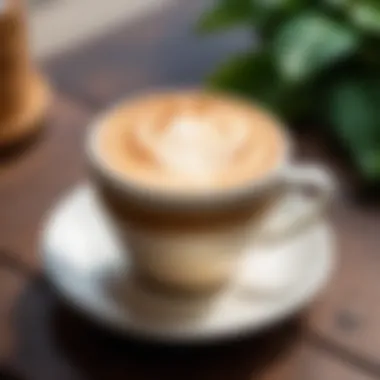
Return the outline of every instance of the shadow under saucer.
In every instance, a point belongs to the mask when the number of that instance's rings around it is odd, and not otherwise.
[[[15,311],[16,325],[19,337],[18,351],[13,359],[17,369],[21,368],[23,373],[28,374],[28,379],[45,379],[52,378],[56,380],[72,378],[99,379],[133,379],[159,379],[203,379],[248,380],[260,375],[291,353],[302,335],[302,322],[300,317],[293,318],[265,332],[251,336],[245,334],[230,340],[226,340],[210,343],[180,345],[138,340],[114,334],[92,323],[66,305],[44,279],[35,279],[29,285],[20,298]]]

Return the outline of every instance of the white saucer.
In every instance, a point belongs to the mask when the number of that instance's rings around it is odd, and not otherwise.
[[[327,223],[322,220],[304,234],[280,245],[262,246],[251,246],[241,264],[241,270],[230,286],[211,299],[186,300],[165,297],[143,289],[134,283],[129,272],[128,256],[120,247],[110,228],[109,222],[97,201],[93,189],[87,184],[73,190],[54,210],[43,233],[43,260],[45,272],[49,279],[66,300],[89,316],[113,328],[135,336],[177,342],[217,339],[248,332],[258,331],[293,314],[310,302],[326,283],[334,266],[333,236]],[[297,195],[297,199],[287,200],[276,212],[295,212],[306,205],[306,201]]]

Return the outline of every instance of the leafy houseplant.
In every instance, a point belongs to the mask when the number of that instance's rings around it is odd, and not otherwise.
[[[249,28],[256,33],[259,39],[258,45],[246,52],[235,57],[221,66],[209,79],[210,86],[251,96],[261,102],[291,123],[309,118],[321,125],[329,126],[331,131],[347,150],[364,178],[372,182],[380,181],[380,0],[218,0],[213,8],[205,12],[196,26],[201,33],[216,32],[236,26]]]

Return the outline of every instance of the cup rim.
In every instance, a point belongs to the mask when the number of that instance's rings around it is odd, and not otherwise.
[[[226,189],[217,189],[195,193],[186,193],[171,191],[167,192],[158,188],[150,188],[127,178],[113,169],[99,153],[98,142],[98,136],[102,128],[110,117],[114,113],[129,101],[141,97],[145,92],[148,96],[154,93],[161,93],[170,91],[177,92],[185,92],[194,90],[203,92],[208,90],[194,88],[187,88],[183,89],[165,89],[151,90],[128,97],[124,97],[106,110],[100,113],[89,125],[86,136],[85,143],[85,151],[86,157],[91,169],[106,184],[119,192],[127,194],[137,201],[142,201],[145,205],[170,208],[193,208],[194,206],[204,208],[214,208],[219,206],[239,203],[256,196],[271,187],[279,181],[284,170],[289,164],[293,146],[291,137],[287,129],[281,121],[271,112],[257,102],[254,102],[260,109],[267,113],[274,119],[277,128],[279,128],[284,141],[284,146],[283,153],[279,159],[275,167],[259,179],[253,179],[243,184]],[[246,100],[246,98],[231,94],[234,98]],[[224,94],[219,91],[214,94]]]

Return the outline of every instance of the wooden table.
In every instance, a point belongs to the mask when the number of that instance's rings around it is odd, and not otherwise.
[[[115,337],[83,320],[64,306],[45,281],[40,271],[38,244],[41,223],[46,212],[65,191],[86,176],[82,149],[85,130],[94,115],[121,96],[141,89],[160,86],[198,84],[216,64],[232,53],[248,46],[249,38],[240,32],[222,36],[201,39],[191,34],[191,26],[200,11],[202,1],[183,1],[175,6],[134,25],[125,26],[92,43],[42,64],[56,87],[56,97],[47,121],[46,131],[34,145],[18,156],[1,160],[0,176],[0,364],[17,379],[34,380],[103,379],[138,379],[315,380],[366,380],[380,378],[380,212],[375,206],[367,210],[342,193],[331,209],[330,216],[336,232],[340,263],[333,279],[318,301],[300,315],[264,334],[208,347],[166,347],[141,343]],[[331,159],[323,145],[308,141],[301,145],[303,157],[320,158],[333,167],[343,180],[341,166]]]

